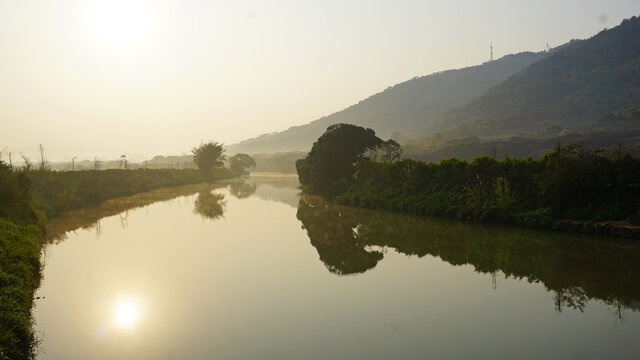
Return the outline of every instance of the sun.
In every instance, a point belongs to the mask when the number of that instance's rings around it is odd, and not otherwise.
[[[94,3],[92,21],[98,34],[106,41],[116,44],[131,44],[140,40],[146,31],[148,26],[148,17],[145,8],[138,1],[120,0],[103,0]]]
[[[140,316],[140,308],[139,304],[135,301],[130,299],[124,299],[117,302],[115,306],[113,311],[114,319],[117,325],[128,328],[133,326],[139,322]]]

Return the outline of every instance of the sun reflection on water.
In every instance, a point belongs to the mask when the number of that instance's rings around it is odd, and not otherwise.
[[[128,298],[124,298],[126,299],[121,299],[115,303],[113,310],[113,314],[115,323],[119,326],[125,328],[131,328],[139,322],[141,315],[141,307],[139,302],[134,299]]]

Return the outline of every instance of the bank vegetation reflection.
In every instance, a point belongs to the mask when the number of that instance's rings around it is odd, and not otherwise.
[[[206,191],[204,192],[200,192],[197,197],[194,204],[194,213],[201,215],[203,219],[206,218],[210,220],[215,220],[221,218],[223,218],[226,206],[225,196],[221,193],[217,193],[210,191]]]
[[[522,229],[440,219],[430,219],[385,212],[334,205],[314,197],[303,196],[299,200],[297,215],[322,262],[330,272],[339,275],[359,274],[374,268],[383,259],[386,249],[392,248],[403,254],[421,257],[429,255],[440,258],[453,265],[472,265],[477,272],[494,276],[500,272],[509,277],[542,283],[553,295],[553,305],[558,312],[568,308],[584,311],[589,300],[600,300],[611,306],[611,312],[618,320],[624,320],[624,309],[640,310],[640,247],[632,243],[609,242],[605,239],[566,233]],[[246,199],[252,196],[264,197],[289,203],[293,193],[273,191],[259,195],[256,190],[262,183],[235,181],[225,184],[201,184],[154,190],[150,192],[104,202],[98,206],[71,212],[50,222],[48,229],[48,240],[54,243],[66,239],[66,232],[81,228],[96,230],[96,237],[100,234],[100,219],[107,216],[120,215],[124,227],[127,223],[127,211],[161,201],[183,201],[193,203],[193,212],[209,220],[222,219],[226,210],[226,198],[221,189],[227,187],[230,195],[239,199]],[[282,179],[269,179],[265,189]],[[294,189],[293,185],[286,183],[285,187]]]
[[[558,312],[568,308],[584,311],[588,300],[601,300],[610,306],[612,314],[619,320],[624,320],[624,309],[640,310],[640,250],[636,244],[611,243],[601,237],[597,239],[576,234],[482,225],[476,223],[422,218],[392,213],[347,207],[328,203],[319,198],[303,196],[300,201],[297,215],[326,268],[333,273],[343,275],[362,273],[373,268],[383,259],[385,249],[392,248],[403,254],[421,257],[428,255],[440,258],[453,265],[472,265],[476,272],[491,274],[495,280],[496,272],[501,272],[507,277],[542,283],[553,295],[554,306]]]

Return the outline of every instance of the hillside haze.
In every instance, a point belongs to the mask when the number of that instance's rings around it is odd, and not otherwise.
[[[343,110],[304,125],[292,127],[287,130],[264,135],[227,146],[227,152],[264,153],[303,150],[308,150],[316,139],[325,131],[328,126],[337,123],[348,123],[373,128],[380,136],[387,137],[395,133],[411,133],[432,128],[446,111],[466,104],[484,94],[487,90],[533,63],[545,57],[545,53],[525,52],[506,56],[494,61],[471,67],[435,73],[427,76],[417,77],[390,87]]]
[[[486,133],[495,137],[517,134],[536,134],[539,129],[555,125],[574,131],[584,131],[592,129],[603,115],[614,112],[632,112],[640,107],[640,18],[634,17],[622,22],[619,26],[601,32],[587,40],[575,40],[551,52],[549,56],[537,62],[493,88],[480,98],[462,107],[448,112],[439,125],[440,129],[450,129],[455,126],[466,129],[465,135],[478,135]]]

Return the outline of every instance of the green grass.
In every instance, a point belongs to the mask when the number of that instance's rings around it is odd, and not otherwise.
[[[39,249],[43,233],[42,229],[34,225],[21,226],[5,219],[0,219],[0,343],[0,359],[26,359],[32,357],[35,347],[35,338],[32,324],[31,311],[35,289],[39,286],[40,274]]]

